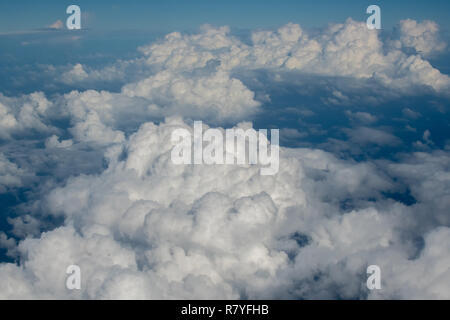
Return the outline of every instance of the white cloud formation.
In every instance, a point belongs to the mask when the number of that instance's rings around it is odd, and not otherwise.
[[[72,139],[64,140],[63,140],[60,142],[58,137],[55,135],[53,135],[45,141],[45,144],[46,148],[67,148],[72,146],[73,144],[73,143]]]
[[[431,55],[441,52],[446,48],[446,43],[439,39],[439,33],[438,35],[439,27],[435,22],[427,20],[420,23],[414,20],[408,19],[400,21],[399,26],[398,25],[400,37],[395,44],[399,47],[411,48],[415,50],[415,52],[425,57]]]
[[[249,125],[242,122],[259,111],[262,103],[239,76],[262,68],[272,74],[275,81],[282,82],[284,75],[327,77],[367,81],[402,94],[414,94],[417,87],[431,87],[435,94],[447,93],[450,81],[419,54],[406,54],[404,46],[420,51],[429,44],[427,55],[439,50],[434,24],[403,22],[399,47],[387,46],[376,32],[367,30],[364,23],[348,20],[317,33],[309,33],[296,24],[288,24],[275,31],[252,32],[250,45],[230,35],[229,28],[204,27],[199,34],[185,35],[173,32],[160,41],[140,49],[143,57],[101,70],[92,70],[78,63],[61,76],[66,84],[121,77],[135,66],[146,66],[137,77],[129,76],[119,92],[92,90],[71,92],[50,101],[40,92],[11,99],[0,94],[0,138],[5,140],[30,132],[46,135],[40,150],[68,163],[55,169],[62,181],[52,181],[41,186],[39,198],[24,208],[65,220],[59,227],[40,234],[40,220],[30,215],[9,220],[21,241],[17,248],[1,233],[0,244],[19,255],[20,264],[0,263],[0,298],[132,298],[155,299],[178,298],[450,298],[444,266],[448,266],[449,220],[449,154],[443,151],[435,153],[416,153],[398,163],[385,161],[359,162],[344,160],[322,150],[280,148],[280,170],[275,176],[260,176],[260,166],[206,165],[176,166],[170,160],[172,131],[180,126],[192,131],[191,120],[207,119],[213,125],[233,124],[242,128]],[[348,112],[347,116],[362,123],[360,127],[344,130],[353,144],[394,146],[401,142],[397,137],[382,130],[363,126],[378,120],[368,112]],[[0,153],[0,191],[22,186],[25,171]],[[83,148],[96,150],[95,160],[105,161],[103,170],[82,174],[68,171],[74,153],[83,158]],[[386,283],[382,292],[369,293],[365,286],[365,268],[370,264],[381,265]],[[66,266],[78,264],[82,271],[82,291],[71,292],[65,288]],[[351,102],[351,95],[343,90],[329,87],[328,103],[343,104]],[[395,194],[407,191],[415,198],[411,205],[395,198]],[[49,124],[55,119],[68,121],[69,129],[56,130]],[[294,128],[282,130],[292,139],[304,134]],[[30,152],[32,164],[41,161],[37,149]],[[412,118],[415,112],[405,108],[404,114]],[[423,240],[423,248],[413,243],[416,238]]]
[[[226,81],[238,83],[236,78],[244,76],[251,70],[265,70],[275,74],[275,80],[291,82],[291,74],[298,78],[310,76],[331,77],[339,81],[358,80],[359,86],[367,80],[367,86],[380,87],[376,94],[384,89],[386,97],[391,92],[412,95],[427,89],[442,95],[447,95],[450,87],[450,78],[431,65],[424,57],[441,51],[444,45],[438,39],[438,28],[434,22],[426,21],[419,23],[413,20],[400,21],[399,32],[385,41],[376,30],[368,30],[365,23],[348,19],[345,23],[333,24],[319,32],[313,33],[302,29],[299,25],[290,23],[274,31],[255,31],[251,33],[251,42],[247,43],[232,35],[228,27],[215,28],[207,25],[197,34],[183,34],[176,32],[167,35],[164,39],[140,48],[141,57],[127,61],[120,60],[115,64],[100,70],[87,70],[83,65],[77,65],[62,75],[62,81],[68,83],[82,83],[88,81],[101,81],[117,79],[127,79],[125,86],[127,92],[137,90],[148,99],[161,98],[161,94],[154,91],[156,87],[171,97],[177,93],[173,83],[189,79],[194,87],[210,81],[215,82],[222,77],[220,86],[225,86],[223,90],[230,85]],[[403,49],[413,46],[417,52],[408,52]],[[194,88],[185,88],[188,94]],[[354,85],[350,85],[346,90],[352,90]],[[126,74],[135,74],[134,79]],[[340,103],[339,98],[331,103]],[[202,102],[209,100],[202,96]]]
[[[25,135],[29,135],[35,133],[48,133],[54,130],[53,128],[45,123],[45,118],[49,116],[48,112],[52,105],[52,103],[47,99],[43,93],[39,92],[16,98],[16,97],[11,98],[0,94],[0,139],[10,139],[12,135],[16,134]]]
[[[448,285],[450,281],[450,276],[448,270],[448,266],[450,262],[449,252],[450,228],[441,227],[428,233],[425,237],[425,245],[423,250],[418,258],[414,260],[404,260],[395,266],[380,260],[380,266],[384,273],[385,278],[390,280],[383,283],[385,290],[377,292],[372,292],[369,298],[376,299],[394,299],[398,297],[406,296],[410,299],[447,299],[450,295],[450,289]]]
[[[405,54],[400,49],[386,46],[376,31],[368,30],[365,24],[348,19],[345,23],[332,25],[317,35],[310,35],[297,24],[288,24],[275,31],[253,31],[251,45],[245,44],[238,39],[228,35],[228,28],[213,29],[206,27],[201,34],[184,36],[178,33],[169,34],[164,41],[140,49],[148,57],[146,63],[160,69],[191,70],[206,67],[209,63],[217,61],[221,70],[259,69],[294,70],[302,74],[312,74],[337,77],[350,77],[364,79],[372,78],[385,86],[393,87],[398,90],[407,90],[412,85],[425,85],[443,93],[450,85],[450,78],[431,66],[428,62],[419,56]],[[442,46],[436,44],[437,25],[429,22],[417,23],[411,20],[401,22],[401,42],[412,43],[416,48],[427,47],[430,53],[439,50]],[[415,23],[413,27],[408,26]]]
[[[23,169],[18,167],[17,164],[13,163],[6,158],[4,154],[0,153],[0,194],[4,193],[9,190],[7,189],[21,187],[23,184],[23,178],[24,178],[30,175],[27,171]]]
[[[199,116],[210,115],[208,119],[225,120],[232,119],[235,121],[239,119],[255,112],[260,103],[254,100],[254,93],[244,86],[240,80],[231,78],[227,72],[219,71],[211,75],[197,78],[186,77],[167,71],[163,71],[151,77],[134,84],[130,84],[124,87],[122,93],[129,97],[142,97],[148,99],[150,103],[154,103],[166,106],[171,109],[172,114],[181,114],[193,117],[198,114]],[[168,111],[161,110],[164,115]],[[182,108],[188,110],[179,110]]]
[[[172,118],[161,124],[147,123],[128,139],[109,148],[105,155],[110,165],[101,175],[87,175],[71,178],[66,185],[53,190],[43,202],[49,215],[65,217],[64,225],[37,238],[24,240],[19,244],[20,266],[5,263],[0,266],[0,290],[2,298],[193,298],[385,298],[448,298],[450,293],[445,285],[432,285],[447,279],[443,267],[448,264],[445,244],[450,240],[448,228],[425,230],[424,247],[419,256],[411,261],[414,246],[408,245],[404,237],[415,229],[410,210],[423,210],[437,205],[434,215],[438,220],[446,211],[443,198],[427,197],[422,190],[411,190],[419,202],[411,208],[399,202],[383,199],[382,193],[396,190],[395,183],[372,164],[339,160],[331,154],[319,150],[282,148],[280,154],[280,171],[275,176],[260,176],[259,166],[205,165],[174,165],[170,160],[171,132],[176,128],[194,129],[178,118]],[[404,172],[412,187],[418,179],[423,179],[423,187],[433,191],[426,183],[435,184],[442,178],[443,167],[430,166],[430,162],[437,161],[445,165],[450,157],[446,154],[428,156],[425,162],[418,159],[404,166],[393,164],[389,167],[399,175]],[[382,292],[369,294],[365,286],[365,268],[370,264],[380,264],[386,284]],[[71,292],[65,288],[65,268],[72,264],[80,265],[83,277],[81,291]],[[413,176],[413,172],[426,172],[425,167],[435,171],[437,175]],[[425,265],[435,266],[428,270],[425,279],[416,280]],[[405,224],[406,217],[412,225]]]
[[[62,81],[69,84],[82,81],[88,78],[89,76],[87,72],[84,69],[82,65],[78,63],[79,64],[74,65],[72,69],[62,74]]]

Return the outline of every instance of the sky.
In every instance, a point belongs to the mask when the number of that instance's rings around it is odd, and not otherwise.
[[[144,30],[158,32],[192,30],[203,24],[208,23],[216,25],[227,25],[233,28],[249,29],[274,27],[282,25],[288,21],[301,24],[306,27],[319,27],[332,22],[341,21],[349,17],[358,20],[364,20],[366,16],[365,9],[372,4],[378,4],[382,9],[384,26],[390,29],[398,20],[409,18],[418,20],[431,19],[439,23],[443,29],[449,30],[448,13],[450,9],[450,2],[443,0],[424,0],[410,1],[406,0],[390,1],[365,1],[355,0],[341,1],[323,0],[314,2],[289,0],[278,1],[272,0],[258,1],[254,0],[242,1],[233,0],[227,1],[207,0],[179,1],[175,0],[161,1],[148,1],[132,0],[128,1],[114,0],[80,1],[73,3],[69,1],[46,0],[40,1],[22,0],[11,2],[3,2],[0,6],[0,32],[11,32],[38,29],[49,25],[58,19],[64,21],[67,16],[64,10],[71,4],[78,4],[86,15],[86,27],[106,31],[129,30]]]
[[[0,299],[450,299],[450,100],[449,1],[115,1],[23,1],[0,3]],[[176,163],[173,158],[180,149],[173,132],[193,133],[199,120],[220,138],[203,142],[203,147],[217,146],[226,129],[279,131],[279,141],[260,135],[262,145],[273,147],[274,172],[266,176],[267,163]],[[82,7],[82,30],[66,30],[66,9],[72,3]],[[382,30],[368,29],[366,7],[377,3],[381,9]],[[77,265],[82,273],[80,291],[67,287],[67,267]],[[367,287],[367,267],[375,265],[381,269],[381,290]],[[198,141],[183,140],[185,147],[198,147]],[[237,139],[238,145],[246,149],[247,142]],[[221,154],[220,148],[214,148],[214,157]]]

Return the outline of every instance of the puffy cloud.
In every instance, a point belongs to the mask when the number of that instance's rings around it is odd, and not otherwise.
[[[449,298],[447,287],[432,284],[446,277],[442,269],[448,258],[443,243],[449,232],[433,230],[430,236],[425,236],[424,247],[413,261],[410,256],[419,249],[405,241],[412,233],[431,232],[418,228],[410,214],[410,207],[398,202],[384,199],[383,193],[397,190],[396,184],[372,164],[340,160],[325,151],[307,149],[280,149],[280,170],[275,176],[260,176],[260,165],[175,165],[169,160],[172,148],[171,133],[178,127],[194,130],[180,119],[172,118],[161,124],[147,123],[125,141],[109,148],[105,155],[110,165],[101,175],[84,175],[70,179],[66,185],[56,188],[42,202],[51,215],[64,217],[65,225],[33,239],[29,238],[19,244],[20,266],[1,264],[0,273],[2,298],[183,298],[365,298],[369,293],[365,286],[365,268],[370,264],[379,264],[383,269],[384,292],[369,294],[371,298]],[[82,291],[72,292],[65,288],[65,268],[72,264],[80,265],[82,272]],[[404,171],[412,180],[408,185],[414,185],[421,176],[414,177],[410,172],[419,172],[432,161],[446,162],[430,155],[426,163],[418,159],[407,168],[394,164],[389,167],[399,175]],[[418,190],[417,203],[413,209],[424,214],[436,201],[436,196],[421,198],[422,190]],[[424,280],[416,281],[418,275],[429,262],[435,268]],[[435,183],[439,178],[435,174],[425,179],[423,187],[429,189],[425,182]],[[435,214],[436,219],[447,210],[441,205]],[[442,176],[443,167],[434,169]]]
[[[186,71],[205,67],[207,63],[217,58],[215,54],[218,50],[227,50],[235,44],[240,44],[239,40],[229,36],[230,31],[228,27],[215,28],[208,26],[203,26],[201,34],[189,35],[183,35],[178,32],[171,33],[166,35],[163,42],[142,47],[138,50],[143,53],[146,58],[146,63],[150,65],[155,65],[163,69],[181,71]]]
[[[450,177],[449,173],[450,157],[448,153],[443,151],[435,151],[433,152],[418,152],[411,154],[403,155],[401,163],[391,163],[385,166],[389,169],[391,175],[395,175],[399,179],[408,187],[412,195],[418,202],[414,207],[414,213],[420,223],[420,227],[428,230],[434,225],[450,226],[450,219],[446,211],[450,203],[450,197],[447,192],[450,187]],[[430,204],[425,210],[424,203]]]
[[[72,83],[79,81],[82,81],[89,77],[88,73],[86,72],[81,64],[75,64],[72,69],[62,74],[62,81],[69,84]]]
[[[120,142],[124,140],[124,132],[113,129],[118,126],[117,121],[124,111],[128,106],[126,100],[122,99],[116,94],[105,91],[100,92],[93,90],[83,92],[74,91],[64,96],[65,107],[64,111],[68,116],[73,126],[69,130],[76,141],[85,142],[103,145]]]
[[[332,25],[317,35],[310,35],[297,24],[288,24],[275,31],[256,31],[251,34],[252,43],[248,45],[236,38],[228,35],[229,30],[225,28],[215,29],[207,26],[200,34],[184,36],[178,33],[170,34],[160,43],[141,48],[147,59],[147,63],[158,69],[179,70],[190,71],[194,69],[205,68],[214,63],[219,65],[219,69],[239,71],[246,69],[293,70],[301,74],[312,74],[331,77],[350,77],[360,79],[373,79],[382,85],[412,93],[411,86],[428,86],[439,92],[445,92],[450,85],[449,77],[441,73],[420,56],[406,54],[394,46],[385,45],[376,31],[369,30],[365,24],[348,19],[345,23]],[[437,31],[436,24],[429,22],[417,23],[411,19],[401,23],[400,43],[410,43],[418,48],[426,47],[432,52],[441,48],[441,44],[434,44]]]
[[[52,102],[46,99],[45,95],[40,92],[23,96],[19,98],[11,98],[0,94],[0,139],[10,139],[12,135],[16,134],[25,135],[30,135],[34,133],[47,133],[55,130],[44,122],[49,115],[48,111],[52,106]]]
[[[45,144],[46,148],[67,148],[72,146],[73,145],[73,141],[71,139],[67,140],[63,140],[60,142],[58,137],[55,135],[52,136],[46,140]]]
[[[437,24],[435,22],[426,20],[420,23],[410,19],[400,21],[398,28],[399,38],[395,44],[395,45],[407,48],[411,48],[415,50],[415,52],[424,56],[428,56],[443,51],[446,47],[446,43],[440,40],[438,34],[439,29]]]
[[[92,89],[100,87],[101,88],[107,87],[113,85],[122,85],[126,83],[135,81],[149,75],[148,74],[152,72],[145,62],[145,61],[142,57],[130,60],[117,60],[100,69],[95,68],[86,64],[77,63],[69,66],[59,67],[55,70],[49,70],[52,75],[57,81],[76,88]]]
[[[283,67],[299,71],[303,73],[327,76],[340,77],[344,76],[365,79],[374,79],[384,86],[393,86],[398,90],[408,90],[411,85],[424,85],[429,86],[438,91],[444,92],[450,85],[450,77],[442,74],[419,56],[409,56],[396,49],[385,52],[385,47],[377,32],[368,29],[365,24],[348,19],[344,24],[332,25],[317,37],[311,38],[297,26],[291,25],[279,29],[277,33],[269,32],[253,34],[254,48],[253,54],[256,58],[256,64],[262,67],[268,66]],[[285,37],[287,27],[289,31],[292,37]]]
[[[96,113],[92,112],[87,114],[86,119],[80,122],[77,122],[74,127],[69,130],[73,135],[75,140],[79,141],[95,143],[102,144],[108,144],[115,143],[123,141],[124,137],[123,132],[111,129],[103,124]]]
[[[445,96],[450,86],[450,78],[432,66],[424,57],[442,49],[445,45],[438,40],[438,28],[434,22],[426,21],[419,23],[413,20],[405,20],[400,23],[398,31],[386,40],[375,30],[369,30],[365,23],[348,19],[345,23],[333,24],[319,32],[309,32],[298,25],[290,23],[274,31],[253,31],[250,36],[250,43],[245,42],[235,36],[231,35],[228,27],[215,28],[210,26],[205,26],[196,34],[183,34],[176,32],[167,35],[161,40],[138,49],[142,56],[128,61],[119,60],[115,64],[99,70],[86,70],[85,66],[77,65],[63,74],[62,81],[72,83],[125,79],[137,87],[153,87],[148,82],[156,82],[171,75],[171,81],[165,79],[164,90],[169,90],[173,81],[182,78],[196,79],[200,77],[205,81],[220,74],[229,74],[230,79],[244,77],[250,70],[265,70],[275,73],[279,80],[290,82],[290,78],[285,79],[284,73],[294,72],[296,78],[312,76],[330,77],[337,81],[347,82],[351,79],[366,81],[368,86],[375,86],[390,91],[413,95],[429,89]],[[415,47],[415,52],[408,52],[404,47]],[[355,85],[351,84],[345,91],[352,90]]]
[[[324,87],[329,94],[322,98],[325,104],[349,105],[355,102],[377,104],[393,92],[412,94],[419,92],[418,87],[430,87],[444,94],[450,83],[448,76],[441,73],[419,55],[408,55],[392,46],[386,46],[376,31],[368,30],[365,24],[348,19],[345,23],[332,25],[316,34],[310,34],[295,24],[288,24],[275,31],[256,31],[251,34],[251,43],[247,44],[231,35],[228,27],[216,28],[206,26],[197,34],[184,35],[176,32],[168,35],[163,39],[139,49],[143,56],[133,60],[120,61],[99,71],[77,64],[61,76],[65,83],[94,83],[98,80],[126,79],[121,91],[117,93],[91,90],[66,94],[60,103],[65,115],[69,117],[72,125],[71,133],[76,141],[104,144],[120,142],[124,138],[119,131],[129,134],[144,121],[159,121],[168,116],[176,115],[196,120],[201,119],[213,124],[231,124],[248,119],[262,109],[261,104],[269,98],[262,93],[257,94],[248,88],[246,83],[252,84],[252,70],[267,70],[272,76],[266,77],[269,82],[290,82],[302,87],[321,82],[319,78],[297,82],[304,76],[309,75],[339,79],[344,83],[336,87],[335,81],[328,82]],[[18,125],[17,120],[5,107],[3,131],[9,132]],[[366,124],[374,122],[374,118],[362,113],[349,116]],[[381,131],[376,137],[387,137]],[[367,95],[360,92],[372,92]]]
[[[411,260],[402,260],[398,265],[388,265],[385,260],[379,263],[383,271],[383,276],[386,280],[383,284],[384,290],[377,291],[370,294],[369,298],[374,299],[394,299],[400,297],[407,297],[410,299],[440,299],[450,296],[450,290],[448,284],[450,280],[450,276],[448,272],[448,266],[450,262],[449,252],[450,228],[442,227],[429,232],[425,237],[424,242],[424,248],[417,259]]]
[[[181,75],[171,73],[170,71],[163,71],[151,77],[134,84],[130,84],[124,87],[122,91],[126,96],[133,97],[143,97],[149,100],[149,103],[153,103],[164,106],[160,113],[166,115],[175,114],[188,115],[191,117],[203,118],[219,120],[239,120],[250,114],[255,113],[260,103],[254,100],[254,93],[244,86],[240,80],[230,77],[227,72],[220,71],[209,76],[204,76],[196,78],[185,77]]]
[[[13,163],[6,158],[4,154],[0,153],[0,194],[6,192],[8,189],[13,188],[22,187],[23,183],[22,179],[28,175],[30,175],[24,169],[20,168],[14,163]]]

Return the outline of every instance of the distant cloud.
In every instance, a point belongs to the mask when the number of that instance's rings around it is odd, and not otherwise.
[[[369,113],[365,112],[353,112],[348,110],[344,113],[352,120],[370,124],[377,121],[377,117]]]
[[[81,81],[87,78],[88,76],[82,65],[78,63],[70,70],[62,74],[62,81],[69,84],[74,82],[75,81]]]
[[[60,20],[55,21],[53,24],[52,24],[48,26],[48,28],[53,29],[57,29],[59,30],[63,28],[63,26],[64,26],[62,21]]]
[[[418,112],[414,111],[409,108],[405,108],[402,110],[402,114],[406,117],[412,119],[417,119],[421,117],[421,114]]]
[[[370,144],[396,146],[401,142],[399,138],[385,131],[377,129],[366,127],[359,127],[355,129],[346,129],[344,130],[349,137],[352,142],[364,145]]]
[[[246,43],[231,35],[228,27],[215,28],[210,26],[204,26],[198,34],[183,34],[176,31],[165,36],[163,40],[139,48],[142,57],[126,62],[120,60],[112,67],[102,70],[92,70],[84,81],[98,79],[100,74],[105,79],[123,79],[122,69],[134,66],[141,70],[147,68],[160,73],[145,76],[132,85],[127,85],[128,90],[135,85],[143,89],[159,77],[165,77],[167,84],[172,84],[180,74],[188,72],[195,74],[216,71],[232,74],[243,73],[256,70],[277,71],[274,81],[292,82],[307,76],[326,77],[334,77],[343,84],[340,88],[334,87],[330,88],[331,97],[323,99],[334,105],[349,105],[361,96],[367,96],[367,91],[374,90],[377,98],[366,97],[367,100],[377,100],[379,95],[374,86],[387,92],[381,96],[387,96],[390,92],[414,95],[426,90],[448,96],[450,85],[450,77],[432,66],[424,57],[440,52],[446,45],[439,41],[437,24],[431,22],[420,23],[410,20],[402,22],[400,30],[389,40],[380,37],[378,33],[369,31],[364,23],[348,19],[344,23],[331,25],[317,34],[309,33],[298,25],[290,23],[276,30],[255,31],[251,32],[251,43]],[[366,91],[364,95],[348,93],[356,87]],[[411,54],[412,49],[423,54]]]

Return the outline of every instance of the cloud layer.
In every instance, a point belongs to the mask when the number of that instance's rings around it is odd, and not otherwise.
[[[443,51],[435,23],[404,20],[391,38],[382,39],[376,31],[368,31],[365,24],[350,19],[315,33],[306,31],[292,23],[273,31],[254,31],[247,42],[230,34],[229,28],[205,26],[198,34],[171,33],[161,40],[139,49],[142,57],[97,70],[77,64],[64,71],[59,81],[73,85],[120,78],[127,79],[119,91],[77,90],[51,97],[39,92],[14,98],[0,95],[0,138],[4,144],[0,150],[0,194],[31,187],[27,201],[17,208],[19,216],[10,220],[15,238],[0,233],[0,243],[18,263],[0,263],[0,298],[165,299],[257,299],[450,298],[449,258],[450,220],[448,216],[450,181],[450,152],[431,148],[431,132],[426,130],[421,143],[428,146],[420,152],[398,155],[398,159],[343,159],[334,154],[315,148],[280,148],[280,170],[275,176],[260,176],[260,165],[174,165],[169,158],[172,150],[171,132],[180,127],[192,131],[192,120],[203,120],[220,130],[230,127],[248,128],[270,98],[264,89],[278,83],[282,87],[313,79],[330,94],[321,101],[331,105],[352,105],[369,91],[371,104],[380,104],[384,98],[375,94],[386,91],[386,96],[412,96],[424,93],[445,99],[450,85],[450,78],[432,66],[425,58]],[[370,113],[343,109],[344,114],[355,124],[352,128],[339,128],[347,138],[345,143],[363,148],[402,145],[402,140],[385,129],[370,127],[380,119]],[[79,291],[69,291],[65,286],[67,265],[81,266],[83,288]],[[380,265],[383,290],[371,292],[366,287],[366,267],[372,264]],[[289,139],[300,139],[306,135],[295,128],[280,131]],[[422,115],[412,109],[399,107],[407,119],[417,119]],[[296,109],[304,118],[315,114],[312,110]],[[134,74],[131,70],[142,67],[141,72]]]
[[[308,149],[281,149],[280,173],[274,176],[260,176],[258,166],[239,166],[173,165],[170,159],[172,129],[182,127],[191,128],[180,119],[170,119],[159,125],[147,122],[127,140],[107,150],[108,167],[102,174],[72,178],[65,186],[54,189],[41,201],[50,215],[65,217],[64,225],[37,238],[21,241],[18,254],[24,259],[21,266],[2,264],[0,271],[2,297],[51,298],[357,298],[445,298],[449,296],[447,280],[449,228],[443,227],[434,229],[434,225],[449,225],[446,213],[448,197],[427,196],[420,184],[412,192],[418,202],[413,207],[384,198],[383,193],[396,191],[401,187],[371,163],[356,164],[338,159],[326,152]],[[442,190],[448,190],[448,180],[440,178],[450,160],[449,154],[418,155],[411,163],[388,165],[411,187],[421,180],[424,190],[443,182]],[[385,272],[382,292],[369,294],[364,287],[365,269],[370,264],[378,264]],[[65,288],[65,267],[75,263],[82,268],[83,279],[81,292],[72,293]],[[419,251],[412,243],[413,238],[423,235],[423,248]],[[415,177],[412,172],[421,172],[431,169],[434,173]],[[445,167],[438,168],[430,164],[437,161]],[[432,217],[424,217],[425,212],[433,212]],[[428,229],[420,220],[428,220]]]

